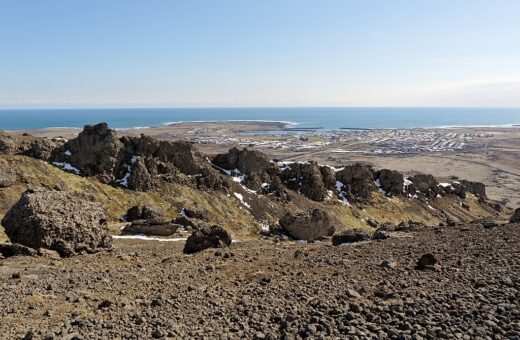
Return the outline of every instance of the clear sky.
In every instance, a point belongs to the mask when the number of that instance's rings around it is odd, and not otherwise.
[[[56,107],[155,106],[170,107],[203,106],[507,106],[520,107],[520,0],[314,0],[185,0],[0,0],[0,107]]]

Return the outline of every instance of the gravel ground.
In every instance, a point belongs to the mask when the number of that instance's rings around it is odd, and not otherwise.
[[[433,229],[395,234],[389,239],[335,247],[328,241],[305,244],[264,239],[233,243],[228,249],[208,250],[192,255],[182,255],[183,242],[116,240],[114,252],[60,259],[21,256],[0,260],[0,338],[75,339],[216,338],[369,338],[426,339],[449,338],[473,339],[520,338],[520,225],[510,224],[488,229],[476,224],[444,229]],[[414,270],[417,259],[425,253],[432,253],[441,263],[435,269]]]

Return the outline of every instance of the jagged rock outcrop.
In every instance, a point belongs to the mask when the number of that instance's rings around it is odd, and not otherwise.
[[[372,235],[365,230],[357,229],[353,229],[349,230],[346,230],[332,236],[332,244],[336,246],[347,243],[353,243],[367,240],[371,239]]]
[[[180,226],[181,225],[162,220],[154,220],[150,219],[148,220],[136,220],[131,223],[123,228],[121,232],[122,235],[134,235],[143,234],[147,236],[170,236],[176,233]]]
[[[421,194],[428,198],[434,198],[441,193],[441,189],[439,187],[439,183],[432,175],[428,174],[417,174],[409,178],[413,185],[409,189],[412,194]]]
[[[280,174],[283,183],[290,189],[297,192],[310,199],[316,201],[323,201],[327,196],[327,189],[323,180],[321,168],[317,162],[311,161],[311,162],[287,164]]]
[[[225,229],[220,226],[216,225],[207,225],[196,230],[189,236],[185,244],[183,251],[186,254],[190,254],[198,252],[208,248],[222,248],[230,246],[232,242],[232,239],[230,235]]]
[[[510,223],[520,223],[520,208],[517,208],[512,215],[510,219]]]
[[[29,148],[23,151],[22,154],[33,158],[40,159],[46,161],[51,161],[53,151],[61,146],[66,142],[62,139],[52,138],[54,139],[37,139],[31,142]]]
[[[169,179],[177,171],[189,175],[199,175],[204,167],[204,161],[202,155],[194,149],[191,143],[180,141],[174,142],[160,141],[148,136],[132,137],[125,136],[119,137],[116,131],[109,128],[105,122],[95,125],[87,125],[77,138],[72,139],[59,148],[54,150],[51,159],[56,164],[67,164],[78,170],[79,174],[86,176],[95,176],[104,183],[109,183],[123,186],[133,190],[148,191],[152,189],[161,176]]]
[[[236,148],[232,148],[227,153],[218,155],[214,157],[213,162],[217,166],[227,170],[238,169],[243,174],[250,175],[254,173],[264,173],[275,169],[275,165],[271,161],[265,154],[256,150],[249,150],[246,148],[240,150]]]
[[[396,196],[403,195],[404,191],[404,178],[402,174],[397,171],[393,170],[386,169],[382,169],[376,173],[376,177],[379,185],[382,190],[389,196]]]
[[[333,235],[335,231],[335,226],[333,221],[329,215],[324,211],[320,209],[314,209],[306,213],[295,214],[289,213],[287,214],[279,220],[279,224],[283,232],[295,239],[310,241]]]
[[[375,190],[374,179],[372,169],[370,166],[359,164],[347,165],[341,170],[336,172],[336,180],[343,185],[340,194],[347,198],[349,202],[356,202],[365,203],[370,201],[370,196],[372,191]]]
[[[125,219],[126,221],[131,222],[137,220],[160,220],[164,219],[164,214],[158,209],[153,208],[148,206],[132,206],[127,212]]]
[[[460,183],[464,186],[467,191],[482,199],[486,199],[487,198],[486,193],[485,186],[483,183],[472,181],[465,180],[461,180]]]
[[[19,200],[7,213],[2,221],[5,231],[11,242],[21,244],[35,249],[44,248],[57,251],[61,256],[69,256],[83,252],[93,252],[111,249],[111,237],[108,233],[107,229],[105,212],[100,204],[82,199],[76,195],[65,192],[39,190],[27,190]]]

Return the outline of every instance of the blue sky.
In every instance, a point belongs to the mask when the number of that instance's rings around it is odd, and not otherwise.
[[[315,0],[260,0],[167,1],[163,0],[0,0],[0,107],[53,107],[158,106],[165,107],[210,106],[493,106],[520,107],[520,1],[514,0],[405,0]]]

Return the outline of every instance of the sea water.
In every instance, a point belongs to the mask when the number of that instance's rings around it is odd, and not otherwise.
[[[87,124],[106,122],[113,128],[132,128],[161,126],[178,122],[201,121],[269,121],[286,122],[288,127],[307,128],[318,128],[322,130],[333,130],[343,128],[420,128],[470,126],[520,126],[520,108],[381,108],[359,108],[351,107],[345,108],[336,107],[332,108],[143,108],[71,109],[0,109],[0,130],[20,130],[53,127],[75,127],[80,128]]]

